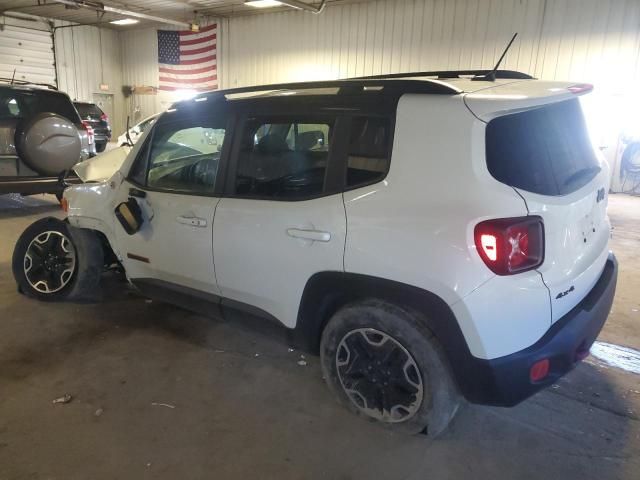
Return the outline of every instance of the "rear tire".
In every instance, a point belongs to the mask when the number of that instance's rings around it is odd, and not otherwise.
[[[330,389],[341,403],[354,413],[393,431],[410,434],[424,432],[433,438],[443,432],[457,412],[460,402],[460,398],[450,373],[443,349],[418,314],[395,305],[377,300],[368,300],[345,306],[332,317],[323,332],[321,342],[321,360],[324,377]]]
[[[51,301],[92,299],[97,291],[104,266],[104,255],[102,245],[96,233],[90,230],[74,228],[59,219],[49,217],[37,221],[28,227],[18,239],[13,253],[12,270],[20,291],[28,296],[42,300]]]
[[[96,152],[100,153],[104,151],[106,148],[107,143],[105,142],[95,142]]]

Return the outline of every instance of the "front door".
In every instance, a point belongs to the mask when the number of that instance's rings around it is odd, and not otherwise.
[[[226,120],[223,115],[206,112],[197,115],[190,111],[187,116],[178,110],[163,115],[154,127],[135,161],[130,174],[121,187],[119,201],[125,201],[130,197],[135,198],[141,208],[144,219],[142,228],[133,235],[128,235],[122,228],[118,228],[118,240],[128,276],[133,280],[152,279],[208,293],[219,294],[214,270],[212,233],[215,211],[220,199],[216,192],[216,186],[226,132]]]
[[[346,231],[345,211],[341,193],[330,186],[336,148],[337,138],[343,133],[335,117],[306,115],[282,116],[262,115],[245,118],[235,140],[227,186],[227,193],[217,207],[214,228],[214,251],[217,278],[223,297],[259,309],[290,327],[295,325],[301,296],[307,281],[313,274],[323,271],[342,271]]]

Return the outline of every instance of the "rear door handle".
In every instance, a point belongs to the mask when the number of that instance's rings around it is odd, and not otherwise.
[[[316,230],[310,230],[291,228],[286,231],[289,236],[294,238],[298,238],[306,240],[325,242],[329,242],[331,238],[331,234],[329,232]]]
[[[208,222],[204,219],[196,217],[180,216],[179,215],[176,219],[178,223],[180,223],[186,225],[197,227],[206,227]]]

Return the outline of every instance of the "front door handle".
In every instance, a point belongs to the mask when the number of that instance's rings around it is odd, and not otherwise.
[[[207,226],[207,221],[204,219],[196,217],[183,216],[179,216],[176,218],[177,222],[182,224],[196,227],[200,227],[202,228]]]
[[[325,242],[329,242],[331,238],[331,233],[324,231],[299,229],[295,228],[291,228],[286,231],[289,236],[294,238],[298,238],[306,240]]]

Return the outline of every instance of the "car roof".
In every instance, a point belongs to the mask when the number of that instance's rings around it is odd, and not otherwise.
[[[207,99],[216,99],[229,101],[288,96],[309,96],[366,95],[368,91],[374,90],[397,96],[411,93],[445,95],[478,94],[483,91],[490,92],[492,98],[499,99],[521,97],[557,96],[558,92],[568,92],[577,84],[568,82],[551,82],[538,80],[522,72],[506,70],[461,70],[451,71],[414,72],[361,77],[338,80],[288,83],[254,86],[206,92],[200,93],[192,99],[174,103],[170,110],[188,104],[192,101],[199,101]],[[488,92],[484,97],[489,98]]]

